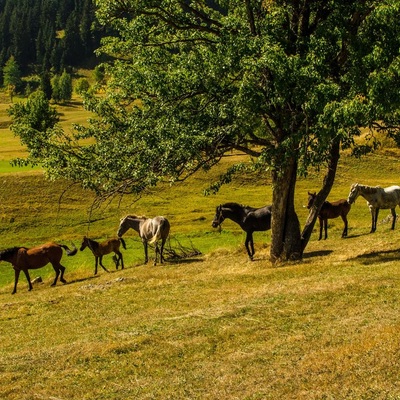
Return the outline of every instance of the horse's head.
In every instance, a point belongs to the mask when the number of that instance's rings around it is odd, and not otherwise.
[[[117,235],[119,238],[129,229],[128,218],[130,216],[126,216],[122,218],[121,217],[119,227],[117,231]]]
[[[80,251],[83,251],[88,245],[88,239],[85,235],[82,241],[81,248],[80,246]]]
[[[350,204],[354,203],[356,199],[359,195],[360,194],[359,189],[360,191],[359,184],[357,183],[353,184],[352,183],[350,190],[347,201]]]
[[[316,197],[316,192],[313,193],[309,192],[308,193],[308,198],[307,209],[310,209],[312,207]]]
[[[221,225],[225,218],[223,215],[222,206],[223,205],[220,205],[216,207],[216,213],[213,219],[212,223],[212,227],[215,228],[216,228]]]
[[[4,261],[11,262],[11,261],[13,258],[18,252],[20,248],[21,247],[12,247],[14,248],[10,248],[0,251],[0,261]]]

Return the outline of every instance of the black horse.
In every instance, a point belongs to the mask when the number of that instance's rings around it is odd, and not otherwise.
[[[226,203],[216,207],[216,213],[212,222],[212,226],[215,228],[221,225],[224,220],[228,218],[240,225],[240,226],[246,233],[245,247],[251,260],[252,260],[255,253],[254,249],[253,232],[258,231],[266,231],[271,229],[271,214],[272,206],[270,205],[259,208],[244,206],[237,203]]]

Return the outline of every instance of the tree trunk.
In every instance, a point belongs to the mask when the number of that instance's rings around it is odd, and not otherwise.
[[[330,192],[333,185],[337,169],[338,162],[340,157],[340,139],[333,142],[330,152],[330,159],[328,165],[327,172],[324,178],[323,185],[316,197],[305,224],[304,228],[302,232],[302,254],[309,241],[312,231],[320,210],[324,202],[328,196]]]
[[[294,198],[297,173],[297,162],[293,158],[288,164],[284,166],[281,173],[272,173],[273,185],[273,193],[272,224],[271,228],[272,232],[272,237],[270,254],[272,262],[275,263],[282,261],[301,259],[302,253],[302,245],[299,221],[294,206]]]

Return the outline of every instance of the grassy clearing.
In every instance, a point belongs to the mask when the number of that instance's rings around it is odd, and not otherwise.
[[[256,261],[248,261],[243,245],[244,235],[234,223],[226,220],[220,233],[210,227],[216,204],[227,201],[235,201],[260,206],[270,202],[271,194],[267,176],[239,177],[216,196],[204,197],[201,191],[219,175],[219,168],[206,175],[201,174],[181,185],[160,187],[137,199],[116,199],[106,206],[93,211],[90,225],[88,219],[92,195],[73,187],[59,200],[67,182],[46,182],[39,171],[0,174],[0,249],[16,245],[34,245],[50,240],[79,244],[84,234],[99,239],[114,236],[121,216],[130,213],[153,215],[164,214],[171,220],[173,239],[202,250],[202,256],[156,267],[144,266],[142,246],[134,232],[127,233],[126,268],[122,272],[111,269],[111,256],[105,257],[105,264],[113,271],[108,274],[101,270],[94,278],[94,259],[88,250],[63,259],[69,284],[50,288],[54,273],[48,268],[34,272],[31,277],[42,276],[45,280],[28,293],[25,278],[21,276],[17,294],[12,296],[13,273],[9,264],[1,263],[0,292],[2,358],[0,362],[0,398],[13,400],[60,399],[278,399],[400,399],[398,368],[400,346],[397,333],[400,327],[398,305],[400,300],[399,243],[400,225],[392,232],[386,218],[390,212],[382,209],[377,232],[370,236],[370,217],[364,199],[358,200],[349,213],[349,237],[341,240],[342,220],[330,220],[328,241],[317,241],[316,228],[302,262],[273,267],[268,260],[270,232],[256,234]],[[330,196],[332,200],[346,197],[352,182],[384,186],[398,183],[399,159],[396,150],[387,150],[360,160],[342,156],[335,186]],[[305,222],[307,191],[319,189],[321,176],[312,174],[299,182],[296,197],[300,221]],[[65,119],[74,120],[73,111],[65,110]],[[222,161],[228,164],[236,155]]]

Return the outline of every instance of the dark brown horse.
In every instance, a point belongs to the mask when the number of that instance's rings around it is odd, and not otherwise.
[[[244,206],[237,203],[225,203],[216,207],[216,213],[212,222],[212,226],[215,228],[221,225],[224,220],[228,218],[240,225],[240,227],[246,232],[245,247],[251,260],[255,254],[253,238],[253,232],[258,231],[266,231],[271,229],[272,206],[269,205],[259,208]]]
[[[91,250],[95,258],[95,270],[94,275],[97,275],[98,263],[107,272],[109,272],[102,263],[102,257],[112,252],[116,253],[115,254],[115,259],[116,269],[118,269],[119,263],[121,260],[121,268],[124,269],[123,256],[119,249],[121,242],[124,249],[126,249],[125,241],[121,238],[112,238],[100,243],[85,236],[83,239],[80,249],[81,252],[87,247]]]
[[[0,261],[10,262],[13,266],[15,273],[15,280],[13,294],[15,294],[17,290],[17,285],[20,272],[23,271],[27,279],[29,287],[29,291],[33,289],[28,270],[41,268],[51,262],[56,274],[55,280],[51,286],[55,286],[60,275],[60,282],[66,283],[64,276],[65,267],[61,265],[60,261],[62,257],[63,253],[62,249],[65,249],[68,256],[72,256],[77,253],[77,249],[70,250],[68,246],[51,242],[33,248],[19,247],[15,247],[4,250],[0,252]]]
[[[328,219],[336,218],[340,216],[344,223],[344,229],[342,233],[342,237],[347,237],[348,229],[348,224],[347,215],[351,209],[351,205],[349,203],[346,199],[341,199],[334,202],[325,201],[322,206],[318,215],[320,226],[320,233],[318,241],[322,239],[322,234],[323,228],[325,233],[325,239],[327,239]],[[308,192],[308,203],[307,208],[309,209],[313,206],[316,196],[316,192],[312,193]]]

